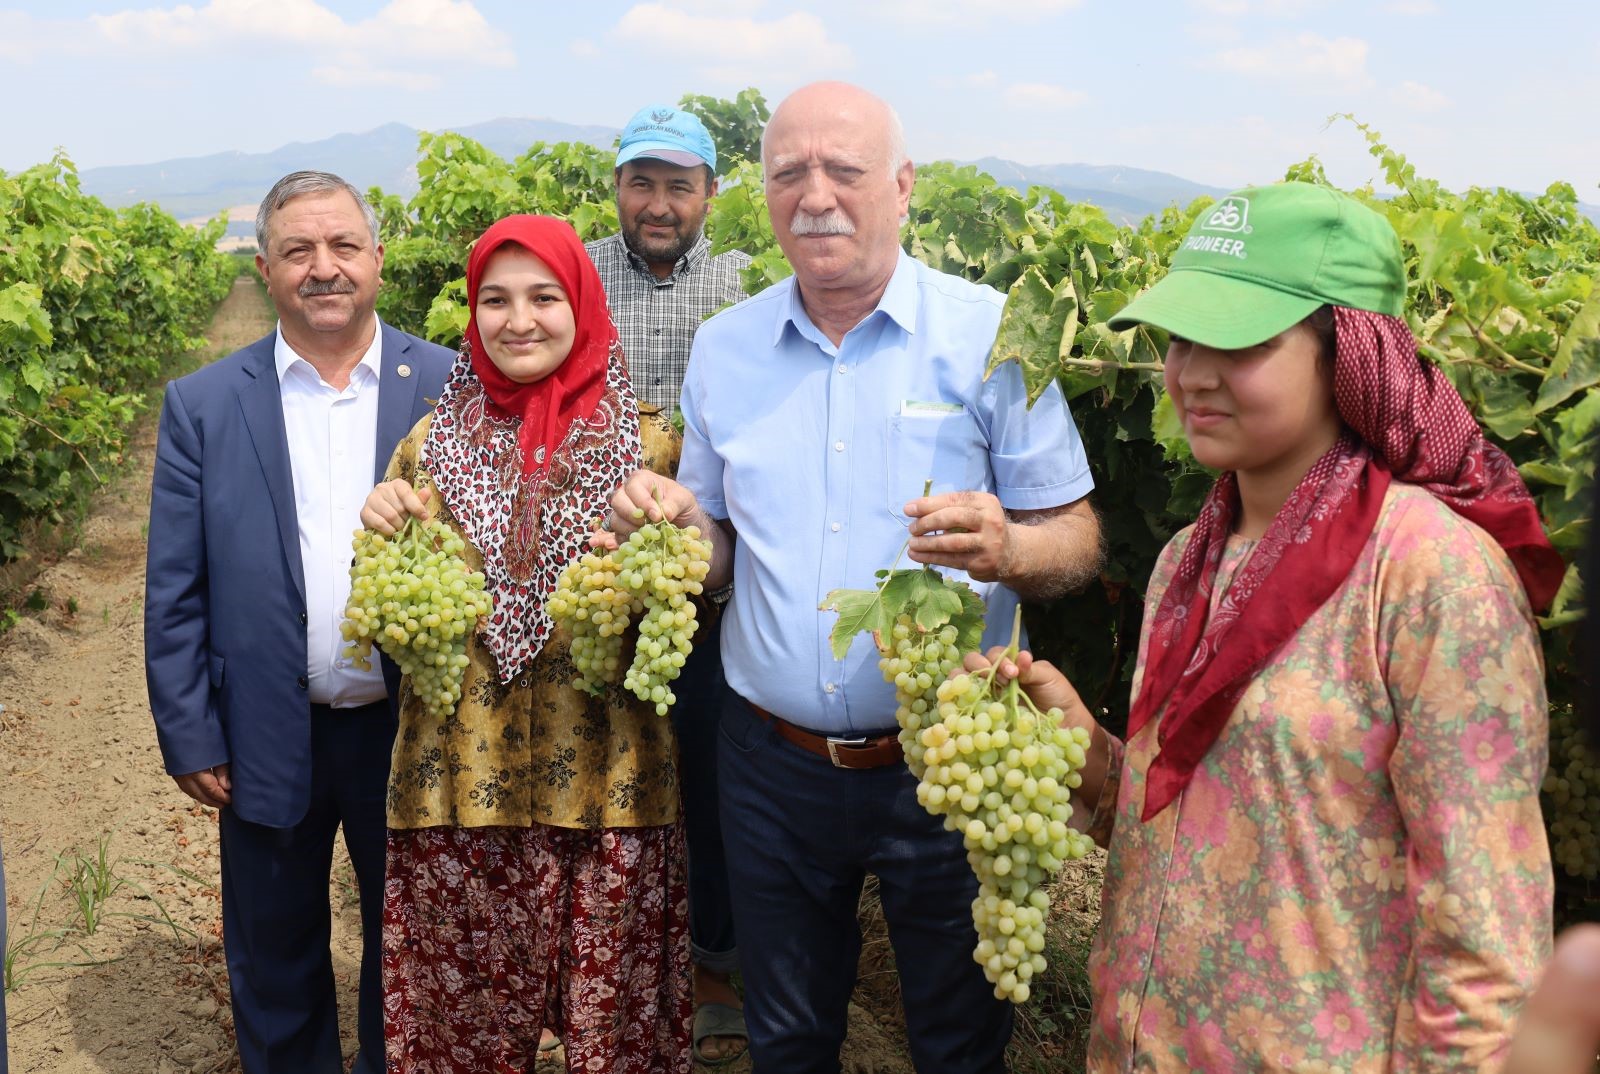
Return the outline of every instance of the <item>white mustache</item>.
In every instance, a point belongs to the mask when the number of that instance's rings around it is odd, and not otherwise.
[[[847,236],[855,234],[856,228],[852,221],[838,207],[821,214],[813,214],[798,208],[790,224],[791,232],[796,235],[814,236],[828,236],[832,235]]]

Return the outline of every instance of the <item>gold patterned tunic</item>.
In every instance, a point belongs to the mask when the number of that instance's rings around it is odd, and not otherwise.
[[[570,635],[558,626],[531,664],[509,683],[500,684],[494,657],[476,636],[469,641],[460,703],[446,723],[428,717],[406,683],[401,690],[399,731],[395,741],[388,800],[389,828],[525,826],[535,823],[567,828],[645,827],[674,823],[679,812],[676,743],[670,723],[619,685],[594,698],[571,687],[576,671],[569,658]],[[431,500],[439,518],[461,533],[461,527],[418,460],[432,420],[430,413],[399,443],[386,474],[435,491]],[[644,467],[669,473],[674,440],[670,424],[640,418]],[[472,569],[482,569],[481,556],[469,541],[465,556]]]

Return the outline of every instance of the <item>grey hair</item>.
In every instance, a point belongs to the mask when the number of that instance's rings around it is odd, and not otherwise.
[[[903,124],[895,109],[886,102],[880,100],[887,112],[888,118],[888,176],[892,181],[896,178],[901,168],[909,159],[907,148],[907,141]],[[767,134],[771,124],[769,120],[762,132],[760,147],[761,161],[764,175],[767,157]]]
[[[340,176],[327,172],[304,170],[290,173],[279,179],[271,188],[260,204],[255,218],[255,233],[258,250],[265,256],[267,248],[267,235],[272,216],[294,198],[306,195],[344,191],[354,199],[368,227],[374,247],[379,244],[379,222],[375,211],[356,188]]]

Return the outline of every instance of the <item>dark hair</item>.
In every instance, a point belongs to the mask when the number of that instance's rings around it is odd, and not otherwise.
[[[716,181],[717,177],[714,169],[709,164],[703,164],[698,167],[704,172],[704,190],[709,195],[712,184]],[[620,176],[623,165],[614,166],[614,181],[620,183]]]
[[[1337,352],[1337,339],[1336,322],[1333,306],[1325,304],[1303,319],[1302,323],[1315,334],[1319,343],[1318,366],[1322,372],[1331,373],[1334,366]]]

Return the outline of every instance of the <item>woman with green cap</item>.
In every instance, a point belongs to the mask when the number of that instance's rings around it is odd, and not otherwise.
[[[1399,241],[1383,217],[1346,195],[1307,183],[1242,190],[1204,212],[1179,248],[1168,275],[1111,320],[1115,329],[1146,323],[1170,335],[1165,383],[1197,461],[1221,472],[1195,523],[1168,543],[1151,576],[1126,743],[1103,732],[1059,671],[1022,653],[1000,671],[1096,734],[1080,797],[1083,827],[1109,850],[1101,929],[1089,963],[1094,997],[1089,1071],[1458,1071],[1499,1069],[1512,1024],[1550,946],[1552,875],[1537,793],[1546,765],[1546,700],[1533,610],[1549,604],[1564,570],[1512,463],[1483,436],[1441,371],[1420,360],[1402,313],[1406,283]]]

